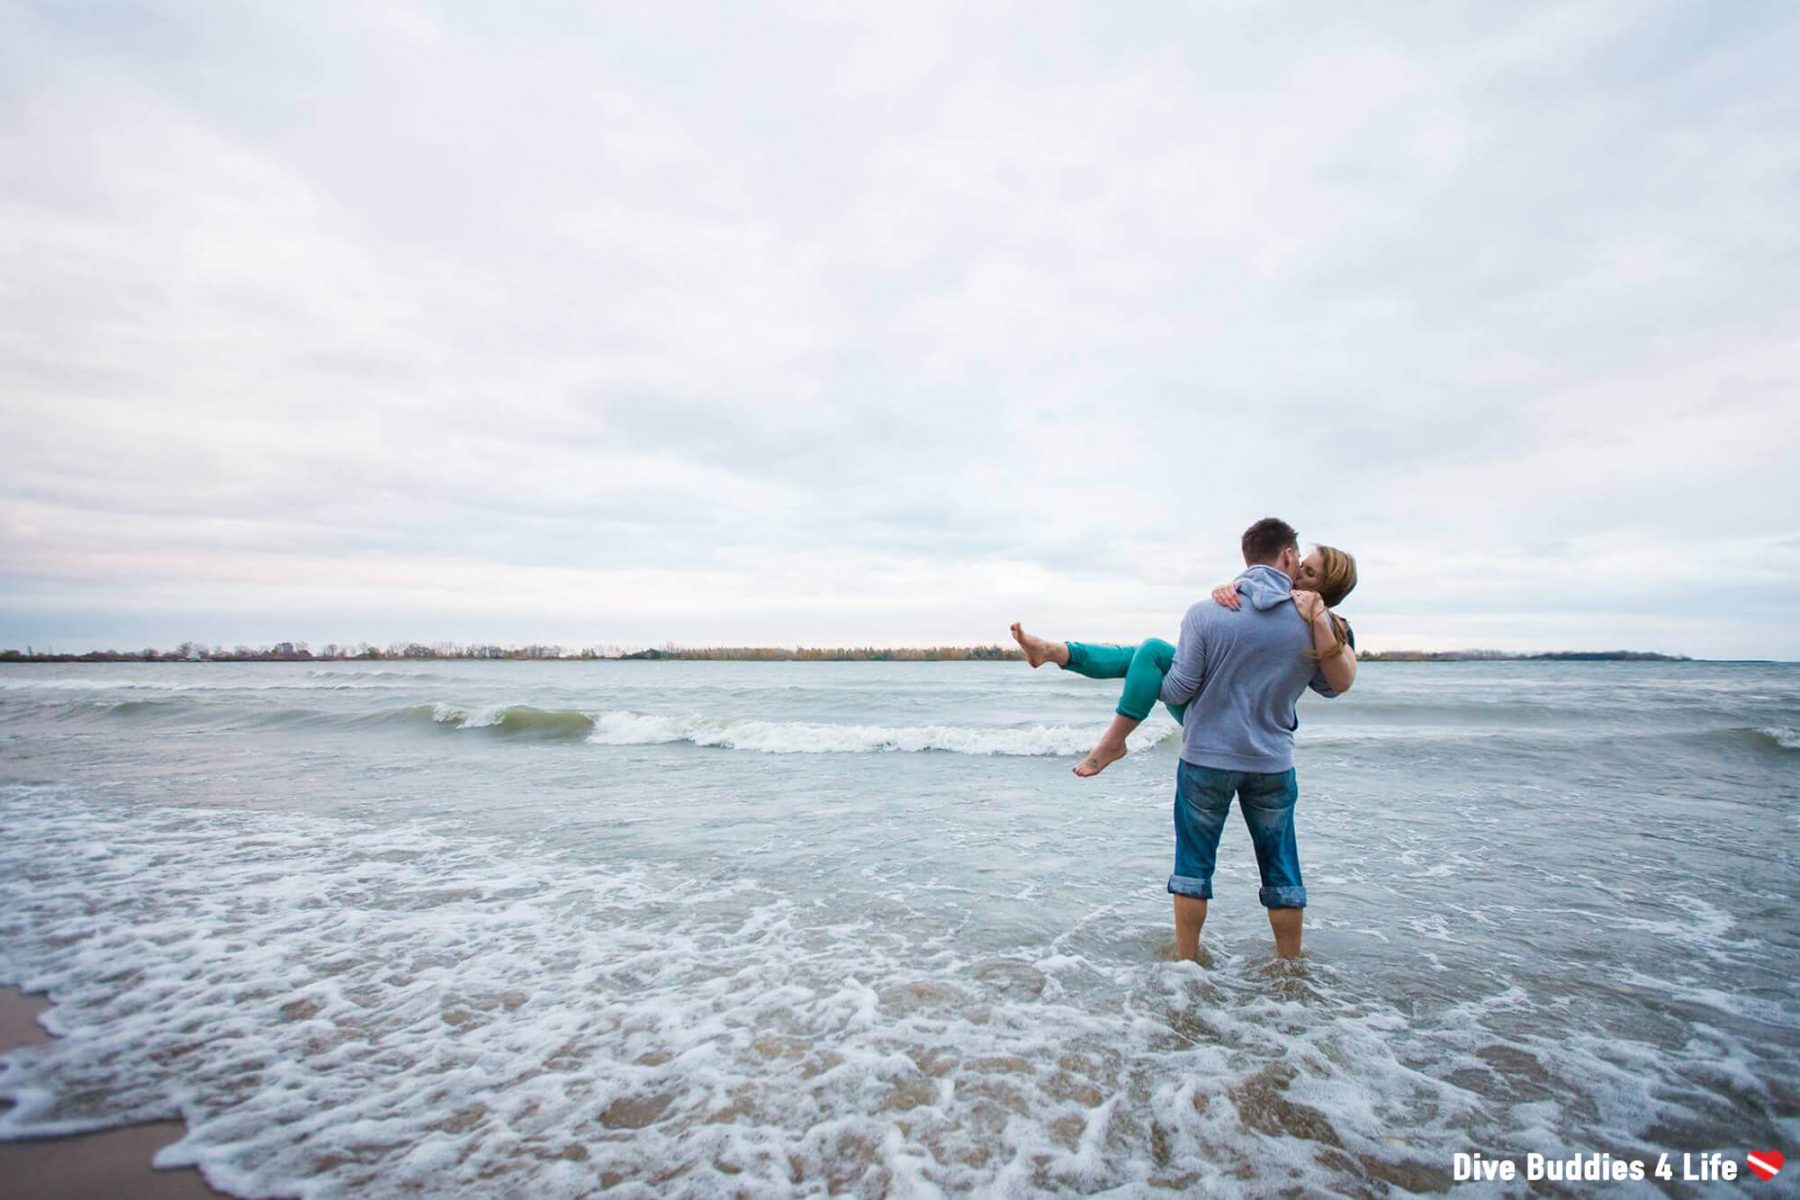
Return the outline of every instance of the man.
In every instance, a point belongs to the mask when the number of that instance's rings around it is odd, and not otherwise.
[[[1314,594],[1302,593],[1307,617],[1297,605],[1292,584],[1301,563],[1296,530],[1283,521],[1268,517],[1250,526],[1241,539],[1246,570],[1238,577],[1242,604],[1235,611],[1207,598],[1192,606],[1184,618],[1175,655],[1159,695],[1164,702],[1186,705],[1175,802],[1176,864],[1167,886],[1173,897],[1177,957],[1196,960],[1211,889],[1218,844],[1233,794],[1237,796],[1255,848],[1262,884],[1258,899],[1267,908],[1278,956],[1299,956],[1305,898],[1293,821],[1298,792],[1293,763],[1294,704],[1307,686],[1327,697],[1336,696],[1312,648],[1330,644],[1330,615]]]

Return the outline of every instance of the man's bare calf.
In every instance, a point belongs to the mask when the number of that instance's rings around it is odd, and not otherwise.
[[[1177,959],[1198,960],[1200,952],[1199,939],[1207,916],[1208,904],[1206,900],[1175,893],[1173,900],[1176,943],[1175,952]],[[1286,960],[1301,957],[1304,908],[1268,908],[1268,917],[1275,942],[1277,956]]]

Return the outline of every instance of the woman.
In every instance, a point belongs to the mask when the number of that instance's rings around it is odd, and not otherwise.
[[[1126,738],[1147,717],[1157,701],[1162,682],[1172,662],[1175,648],[1163,639],[1149,639],[1133,647],[1050,641],[1025,633],[1019,623],[1012,624],[1011,630],[1033,669],[1048,662],[1090,678],[1125,678],[1114,720],[1100,740],[1073,770],[1078,776],[1092,777],[1127,753]],[[1355,559],[1344,551],[1324,545],[1316,546],[1303,560],[1293,585],[1296,611],[1314,629],[1313,653],[1328,684],[1339,693],[1351,688],[1356,674],[1355,640],[1347,622],[1331,611],[1329,625],[1315,622],[1320,607],[1333,610],[1356,587],[1357,578]],[[1240,604],[1236,581],[1216,588],[1211,597],[1218,603],[1235,610]],[[1168,705],[1169,711],[1180,723],[1186,706]]]

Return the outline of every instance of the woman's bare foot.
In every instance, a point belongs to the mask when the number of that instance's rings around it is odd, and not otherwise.
[[[1066,643],[1050,641],[1024,632],[1021,623],[1015,622],[1010,627],[1013,636],[1024,652],[1028,663],[1034,669],[1049,661],[1061,666],[1067,666],[1068,648]]]
[[[1094,747],[1073,769],[1074,773],[1082,777],[1090,777],[1096,775],[1110,765],[1126,755],[1128,747],[1122,742],[1114,742],[1103,740]]]

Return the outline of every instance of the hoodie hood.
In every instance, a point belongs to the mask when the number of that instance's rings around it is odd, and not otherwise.
[[[1255,610],[1264,611],[1292,601],[1293,583],[1287,575],[1270,566],[1260,564],[1251,566],[1238,576],[1240,594]]]

